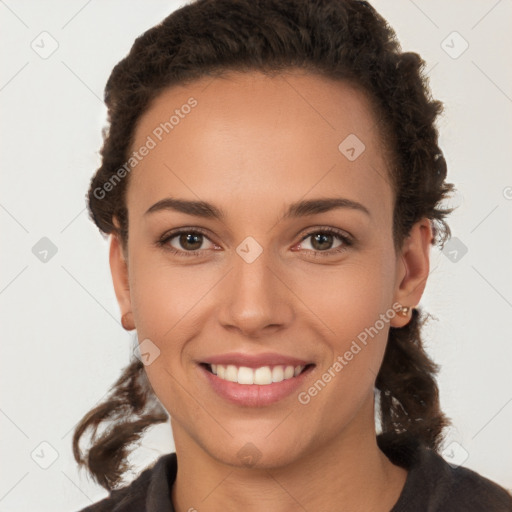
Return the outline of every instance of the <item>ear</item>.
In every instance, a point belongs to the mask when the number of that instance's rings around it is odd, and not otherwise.
[[[128,269],[128,262],[123,250],[121,240],[117,234],[111,234],[109,257],[110,266],[116,297],[120,308],[123,327],[127,330],[131,330],[135,329],[132,312],[131,303],[129,282]]]
[[[397,257],[397,267],[394,300],[399,303],[404,307],[413,308],[419,303],[424,291],[429,273],[430,263],[430,250],[433,237],[432,225],[428,218],[424,218],[419,221],[412,227],[409,235],[405,240],[401,250]],[[405,316],[398,314],[391,320],[391,326],[400,328],[408,324],[412,314],[410,312]]]

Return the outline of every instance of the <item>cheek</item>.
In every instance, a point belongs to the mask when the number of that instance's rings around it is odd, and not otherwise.
[[[321,320],[321,324],[317,323],[325,334],[323,340],[324,348],[328,348],[318,372],[315,388],[302,390],[307,394],[302,397],[304,402],[309,400],[328,403],[333,408],[332,421],[339,421],[339,416],[357,409],[361,403],[372,391],[385,351],[391,320],[396,314],[392,307],[393,291],[394,261],[392,257],[383,258],[381,250],[370,257],[364,258],[336,269],[328,276],[320,271],[316,274],[310,273],[297,293],[302,297],[308,291],[313,310]],[[313,398],[322,394],[322,398]],[[330,391],[324,392],[325,387]]]
[[[139,339],[150,338],[162,349],[169,347],[180,348],[174,343],[163,342],[186,338],[187,326],[192,326],[201,308],[200,300],[211,291],[218,280],[216,273],[199,265],[186,268],[162,263],[162,258],[141,257],[133,258],[131,272],[131,302]]]
[[[294,291],[307,303],[322,322],[326,329],[333,348],[344,351],[346,344],[372,326],[379,320],[381,314],[393,315],[394,311],[391,308],[394,290],[393,286],[394,264],[391,257],[384,259],[381,252],[374,255],[352,260],[328,271],[324,268],[312,269],[295,283]],[[382,331],[384,327],[378,322],[377,328]]]
[[[159,399],[172,416],[178,419],[196,422],[202,422],[200,411],[190,405],[190,396],[184,391],[189,389],[187,370],[190,365],[190,354],[186,354],[189,343],[193,343],[204,323],[205,312],[204,308],[213,289],[219,280],[218,272],[201,265],[185,268],[162,263],[162,259],[140,255],[131,258],[131,301],[139,342],[148,339],[155,345],[158,356],[151,364],[145,367],[151,386]]]
[[[161,257],[158,261],[150,256],[142,254],[131,258],[131,301],[139,342],[149,339],[156,347],[158,355],[145,369],[154,392],[168,412],[177,419],[187,417],[189,422],[196,422],[197,411],[190,404],[190,396],[182,390],[188,388],[183,367],[183,355],[187,340],[193,338],[201,299],[212,286],[212,277],[201,275],[191,279],[195,270],[184,271],[178,267],[162,264]]]

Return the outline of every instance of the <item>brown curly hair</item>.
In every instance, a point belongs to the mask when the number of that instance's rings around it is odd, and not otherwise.
[[[162,90],[177,84],[183,85],[206,76],[216,77],[226,72],[258,70],[270,74],[293,68],[300,68],[331,79],[351,82],[366,93],[371,102],[385,147],[391,154],[389,173],[394,192],[393,236],[395,247],[399,248],[415,223],[425,216],[431,220],[434,234],[432,242],[443,246],[451,231],[443,218],[453,210],[440,205],[455,188],[446,182],[447,166],[438,144],[438,134],[435,122],[442,109],[442,103],[432,99],[424,69],[425,63],[417,53],[402,52],[394,32],[368,2],[353,0],[197,0],[177,10],[136,39],[128,55],[115,66],[106,84],[104,100],[108,108],[108,127],[103,131],[102,162],[91,181],[87,199],[90,216],[104,235],[117,234],[126,249],[128,226],[125,193],[129,177],[122,180],[106,194],[98,194],[128,159],[137,121]],[[379,391],[381,434],[391,438],[412,436],[434,449],[439,450],[442,431],[450,422],[440,409],[436,375],[438,368],[423,349],[420,329],[429,316],[414,308],[411,321],[402,328],[390,328],[386,351],[375,385]],[[141,362],[135,357],[111,389],[109,397],[85,416],[76,428],[73,438],[73,452],[78,463],[85,466],[99,484],[108,489],[118,486],[125,471],[130,446],[152,425],[166,421],[168,415],[152,391]],[[80,437],[92,428],[91,447],[83,456],[79,446]],[[100,436],[97,432],[99,425],[107,426]],[[119,220],[119,228],[114,223],[114,217]]]

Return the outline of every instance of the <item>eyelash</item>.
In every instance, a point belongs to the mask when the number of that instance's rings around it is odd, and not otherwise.
[[[324,251],[307,250],[307,252],[312,254],[315,257],[326,257],[341,253],[345,251],[354,244],[353,240],[342,232],[336,229],[328,227],[323,228],[318,228],[308,233],[301,239],[300,243],[313,235],[320,234],[325,234],[332,235],[339,239],[342,243],[341,247]],[[157,241],[157,246],[162,248],[174,255],[188,257],[197,257],[202,255],[203,250],[187,251],[180,251],[168,245],[168,242],[174,238],[182,234],[200,234],[209,239],[206,232],[199,228],[188,228],[166,233]]]

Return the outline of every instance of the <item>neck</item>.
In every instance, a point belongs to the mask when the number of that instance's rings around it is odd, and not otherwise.
[[[176,512],[201,511],[216,512],[239,509],[249,512],[264,510],[271,512],[288,512],[300,510],[338,510],[343,503],[343,510],[389,512],[398,499],[406,479],[407,471],[391,463],[377,446],[372,403],[371,415],[372,428],[362,429],[361,421],[356,420],[337,438],[316,446],[289,465],[269,468],[244,468],[223,464],[209,455],[193,441],[175,433],[178,472],[172,491],[172,498]]]

